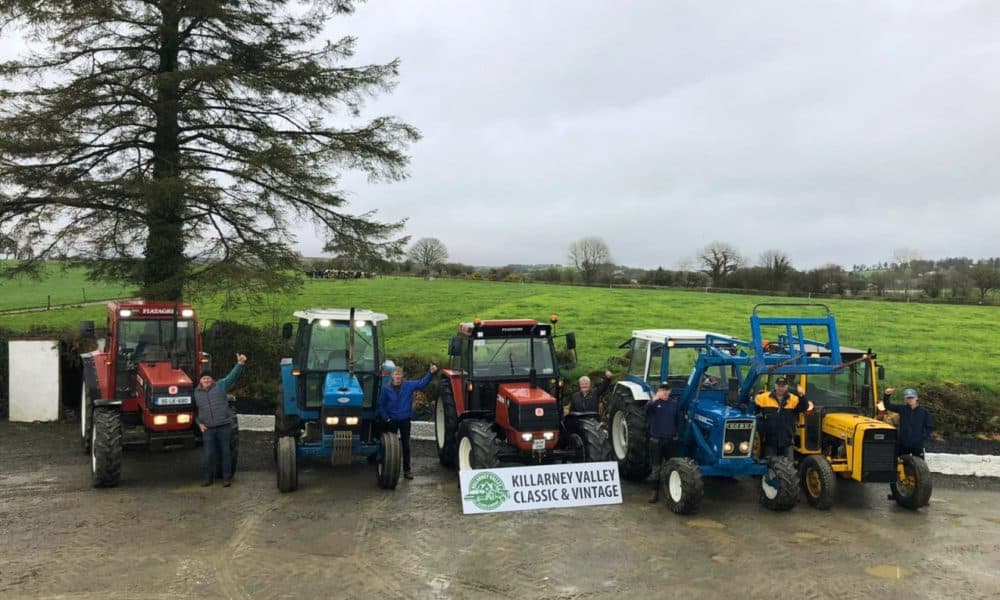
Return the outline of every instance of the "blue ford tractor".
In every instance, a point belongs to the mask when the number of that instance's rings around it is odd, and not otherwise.
[[[293,313],[298,319],[292,357],[281,361],[281,390],[276,409],[274,447],[277,470],[277,486],[282,493],[298,489],[298,462],[309,459],[340,465],[350,464],[356,457],[377,465],[377,484],[384,489],[395,489],[401,470],[401,443],[396,433],[381,431],[376,414],[376,405],[381,387],[391,373],[383,370],[384,346],[380,326],[387,318],[386,314],[352,308],[348,309],[312,309]],[[292,338],[293,326],[289,323],[284,326],[283,337]]]
[[[648,432],[644,408],[656,386],[669,382],[672,396],[677,397],[683,420],[673,458],[666,462],[660,475],[661,495],[670,509],[679,515],[696,512],[703,495],[702,476],[737,477],[760,476],[759,502],[773,510],[789,510],[797,504],[799,496],[799,476],[793,459],[785,457],[762,458],[753,397],[779,375],[829,375],[843,370],[834,318],[830,313],[819,317],[763,317],[755,306],[751,319],[751,341],[703,331],[668,329],[637,330],[622,347],[630,350],[628,375],[615,386],[609,414],[613,454],[625,479],[644,480],[652,470],[647,453]],[[823,355],[807,351],[806,341],[814,342],[819,337],[829,351]],[[782,347],[771,343],[763,337],[765,332],[787,341]]]

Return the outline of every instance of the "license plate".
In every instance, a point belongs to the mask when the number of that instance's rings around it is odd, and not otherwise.
[[[545,439],[533,439],[532,444],[532,450],[545,450]]]
[[[156,404],[160,406],[179,405],[186,405],[191,403],[191,396],[179,396],[177,397],[161,397],[156,399]]]

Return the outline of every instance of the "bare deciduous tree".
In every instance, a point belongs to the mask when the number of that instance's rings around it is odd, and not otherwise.
[[[436,238],[422,238],[413,244],[408,253],[409,258],[423,268],[428,277],[435,268],[443,264],[448,257],[448,252],[446,247],[441,241]]]
[[[585,282],[590,283],[595,280],[600,270],[611,261],[610,251],[606,243],[600,237],[585,237],[569,246],[569,258],[572,263],[580,272]]]
[[[735,248],[727,243],[715,241],[706,246],[699,252],[697,257],[704,267],[703,272],[710,276],[714,285],[718,285],[722,278],[738,269],[742,262],[742,258]]]

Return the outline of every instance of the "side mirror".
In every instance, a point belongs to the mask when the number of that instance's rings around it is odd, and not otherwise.
[[[95,330],[95,323],[92,321],[81,321],[79,329],[79,334],[81,338],[92,339],[96,337]]]
[[[877,369],[877,376],[878,380],[884,380],[885,378],[885,370],[884,366],[880,365],[879,365]]]
[[[282,335],[283,339],[287,340],[291,338],[293,333],[293,325],[290,323],[285,323],[282,327]]]
[[[576,338],[574,332],[568,332],[565,334],[566,340],[566,348],[569,350],[574,350],[576,347]]]
[[[451,338],[449,342],[448,352],[449,356],[457,357],[462,355],[463,338],[460,336],[456,336]]]

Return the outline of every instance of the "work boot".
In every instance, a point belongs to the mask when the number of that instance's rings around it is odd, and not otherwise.
[[[206,487],[210,486],[214,483],[213,478],[209,477],[210,478],[205,478],[201,484],[200,483],[201,487]]]
[[[232,482],[232,478],[225,478],[223,482],[223,487],[230,487]]]
[[[414,479],[414,475],[413,475],[412,471],[405,471],[404,474],[404,478],[408,480],[410,480]]]
[[[657,485],[657,487],[653,492],[651,496],[648,500],[649,503],[657,503],[659,500],[659,488]]]

